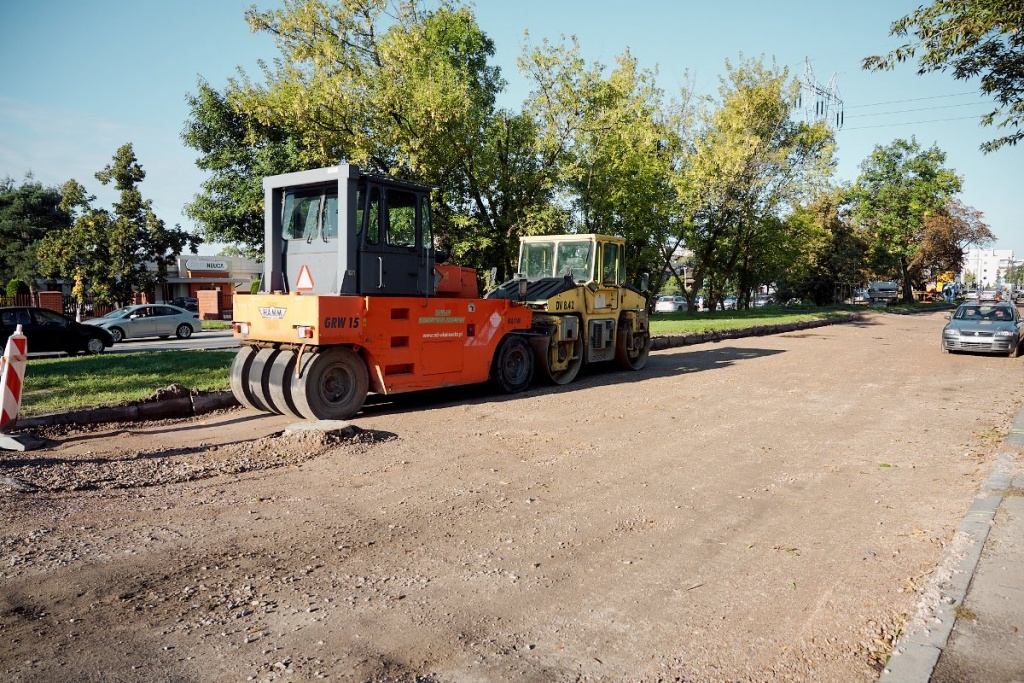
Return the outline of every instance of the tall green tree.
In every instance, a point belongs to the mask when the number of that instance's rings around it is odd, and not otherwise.
[[[609,72],[601,63],[586,65],[579,56],[579,44],[574,39],[555,46],[546,42],[529,52],[520,62],[535,88],[527,109],[539,126],[539,146],[552,161],[560,201],[570,211],[563,223],[548,226],[556,232],[595,232],[626,237],[629,256],[629,277],[636,282],[641,271],[648,271],[662,264],[661,246],[668,237],[673,212],[677,206],[670,171],[671,157],[668,141],[671,134],[662,105],[663,93],[654,85],[655,73],[640,69],[637,61],[628,51],[616,58],[616,67]]]
[[[927,220],[940,214],[946,204],[962,189],[962,179],[952,170],[944,166],[946,155],[936,146],[923,150],[915,139],[898,139],[886,146],[876,146],[870,157],[861,163],[860,174],[851,191],[854,219],[867,235],[874,272],[879,277],[896,277],[902,281],[904,302],[913,301],[913,280],[909,269],[920,248],[920,239]]]
[[[210,174],[202,184],[202,190],[185,208],[186,214],[197,223],[207,241],[237,244],[242,255],[262,259],[264,235],[264,196],[262,184],[263,177],[302,169],[296,142],[284,127],[264,124],[234,106],[226,93],[221,93],[201,78],[196,93],[186,96],[191,113],[181,137],[185,144],[199,152],[195,165]]]
[[[151,200],[144,200],[138,186],[146,177],[130,143],[119,148],[110,163],[94,176],[104,185],[113,184],[119,195],[110,210],[93,206],[94,199],[78,181],[70,180],[63,186],[61,208],[74,216],[74,222],[69,228],[48,234],[39,245],[40,266],[48,274],[73,280],[73,293],[81,304],[89,291],[99,303],[126,305],[131,303],[134,294],[148,291],[167,277],[167,271],[177,255],[187,247],[195,254],[199,239],[178,226],[169,229],[154,213]]]
[[[931,5],[925,5],[895,21],[890,28],[890,35],[910,38],[907,42],[883,56],[870,56],[863,60],[863,68],[871,70],[890,70],[897,64],[918,57],[918,74],[940,71],[951,71],[955,79],[969,81],[979,77],[981,92],[995,100],[998,107],[982,117],[981,123],[1012,131],[983,144],[982,150],[990,152],[1007,145],[1014,145],[1024,137],[1024,7],[1020,0],[935,0]]]
[[[681,239],[694,254],[693,293],[707,286],[711,307],[718,302],[727,284],[737,287],[742,296],[780,271],[789,246],[784,217],[789,207],[814,194],[816,188],[826,182],[833,169],[832,153],[834,145],[832,134],[824,124],[810,125],[792,120],[791,115],[799,86],[785,68],[768,67],[758,60],[745,60],[735,66],[726,62],[727,74],[721,80],[718,104],[708,102],[696,115],[696,124],[674,174],[674,183],[690,218],[682,223]]]
[[[830,304],[848,297],[866,281],[866,259],[867,245],[849,218],[848,192],[845,188],[835,187],[822,192],[809,203],[797,206],[787,220],[794,234],[800,234],[801,259],[794,261],[793,266],[778,282],[780,295],[787,299],[795,297],[822,305]]]
[[[39,270],[37,255],[38,244],[47,234],[70,227],[71,215],[61,208],[61,193],[58,187],[47,187],[28,176],[20,185],[16,185],[12,178],[0,178],[0,283],[5,284],[12,280],[25,281],[33,290]]]
[[[253,252],[261,250],[263,237],[255,207],[257,178],[268,173],[330,165],[346,159],[372,172],[390,174],[435,185],[435,234],[440,243],[470,265],[498,264],[506,275],[520,232],[551,223],[551,160],[535,146],[536,124],[530,117],[496,108],[496,95],[505,85],[498,68],[490,63],[495,48],[467,6],[444,0],[428,11],[421,0],[342,0],[332,3],[315,0],[286,0],[280,8],[267,11],[250,10],[246,15],[252,30],[273,35],[281,55],[270,64],[264,64],[258,79],[242,72],[219,93],[201,82],[186,133],[186,143],[204,153],[199,164],[213,174],[189,210],[211,236],[243,240]]]

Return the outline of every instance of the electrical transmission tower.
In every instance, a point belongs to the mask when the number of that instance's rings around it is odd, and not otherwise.
[[[816,81],[809,57],[805,61],[805,70],[802,91],[797,104],[798,108],[803,107],[805,120],[809,123],[817,123],[822,121],[837,130],[842,128],[844,119],[843,104],[836,85],[836,73],[832,74],[827,87],[823,86]]]

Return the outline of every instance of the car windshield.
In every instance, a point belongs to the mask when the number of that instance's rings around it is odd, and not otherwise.
[[[1005,307],[971,306],[966,306],[959,309],[954,318],[961,320],[1012,320],[1012,315],[1009,309]]]
[[[524,243],[520,256],[519,270],[529,279],[570,275],[575,282],[590,282],[592,271],[592,242],[588,240],[573,240],[571,241],[534,242]]]

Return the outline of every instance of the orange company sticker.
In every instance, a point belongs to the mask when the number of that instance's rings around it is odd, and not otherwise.
[[[300,292],[307,291],[305,292],[312,291],[314,285],[311,273],[307,265],[302,265],[295,286],[295,290]]]

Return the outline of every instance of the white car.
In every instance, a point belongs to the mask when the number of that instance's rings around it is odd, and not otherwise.
[[[687,310],[687,303],[685,298],[681,296],[659,296],[655,304],[655,312],[660,313],[679,312]]]
[[[165,304],[148,304],[131,306],[115,310],[101,317],[85,321],[85,324],[95,325],[106,329],[114,339],[115,343],[128,338],[155,337],[166,338],[174,335],[181,339],[189,338],[194,333],[202,330],[202,323],[197,312],[192,312],[178,307]]]

